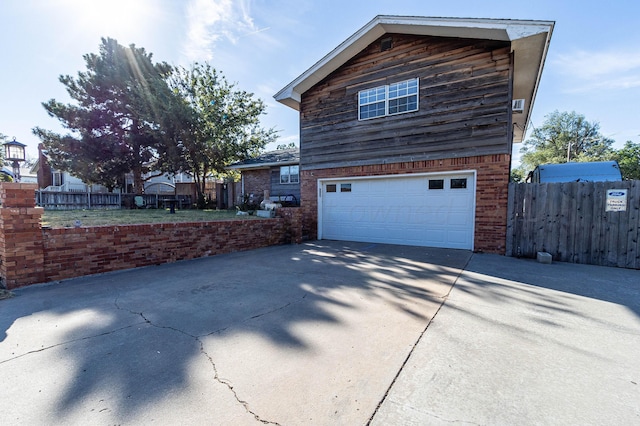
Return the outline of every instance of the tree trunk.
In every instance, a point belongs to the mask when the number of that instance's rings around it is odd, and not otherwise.
[[[144,182],[142,178],[142,173],[140,169],[136,167],[132,172],[133,172],[134,184],[134,190],[137,196],[138,195],[142,195],[144,192]]]

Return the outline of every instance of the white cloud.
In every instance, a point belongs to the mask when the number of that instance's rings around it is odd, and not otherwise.
[[[237,43],[239,38],[251,33],[262,31],[255,26],[250,14],[250,4],[248,0],[192,0],[187,9],[187,42],[185,48],[185,54],[190,61],[207,60],[213,59],[213,51],[217,43],[226,40],[233,44]]]
[[[636,88],[640,87],[640,50],[630,48],[626,50],[596,51],[590,52],[584,50],[562,55],[557,55],[550,64],[560,73],[568,77],[566,90],[570,92],[581,92],[595,90],[615,90]]]

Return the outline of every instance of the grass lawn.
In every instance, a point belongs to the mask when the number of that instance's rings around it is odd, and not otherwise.
[[[122,209],[120,210],[45,210],[42,219],[42,225],[53,228],[76,227],[76,221],[80,221],[80,226],[122,225],[129,224],[159,223],[172,222],[189,222],[238,219],[247,220],[255,219],[255,216],[237,216],[236,211],[216,210],[199,210],[195,209],[183,210],[176,210],[176,214],[170,214],[168,209],[156,209],[136,210]]]

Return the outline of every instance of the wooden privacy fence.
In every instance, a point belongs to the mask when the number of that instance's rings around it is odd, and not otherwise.
[[[41,191],[36,191],[36,205],[47,209],[56,210],[87,209],[117,209],[121,208],[122,200],[122,195],[117,193],[104,193],[72,192]]]
[[[49,210],[101,209],[111,209],[130,208],[134,207],[134,200],[135,194],[107,193],[67,192],[49,191],[37,190],[35,193],[36,205]],[[189,208],[192,204],[192,199],[190,195],[155,194],[143,194],[142,196],[146,207],[153,208],[162,208],[167,206],[170,199],[175,200],[179,208]]]
[[[507,236],[507,256],[535,257],[537,252],[542,251],[552,254],[554,260],[567,262],[640,269],[640,181],[623,181],[621,182],[581,182],[532,184],[528,183],[510,183],[509,190]],[[611,189],[627,190],[616,193],[608,194]],[[621,211],[607,211],[608,208]]]

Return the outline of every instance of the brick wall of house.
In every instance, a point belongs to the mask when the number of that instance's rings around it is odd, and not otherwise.
[[[271,177],[269,169],[263,169],[259,170],[253,170],[243,171],[242,173],[244,181],[244,194],[252,194],[260,200],[262,200],[265,190],[269,190],[271,186]]]
[[[304,201],[302,206],[303,214],[302,234],[309,239],[317,239],[317,179],[350,177],[439,172],[463,170],[477,170],[474,248],[477,251],[504,254],[506,242],[507,207],[510,161],[510,155],[498,154],[493,155],[453,158],[363,166],[347,167],[327,169],[307,170],[301,172],[301,195]]]
[[[31,284],[58,280],[93,274],[178,261],[301,241],[300,226],[302,219],[302,210],[298,208],[278,208],[278,217],[271,219],[251,219],[224,221],[68,228],[54,229],[41,227],[42,208],[35,207],[35,196],[36,184],[1,183],[0,191],[0,276],[5,287],[10,289]]]

